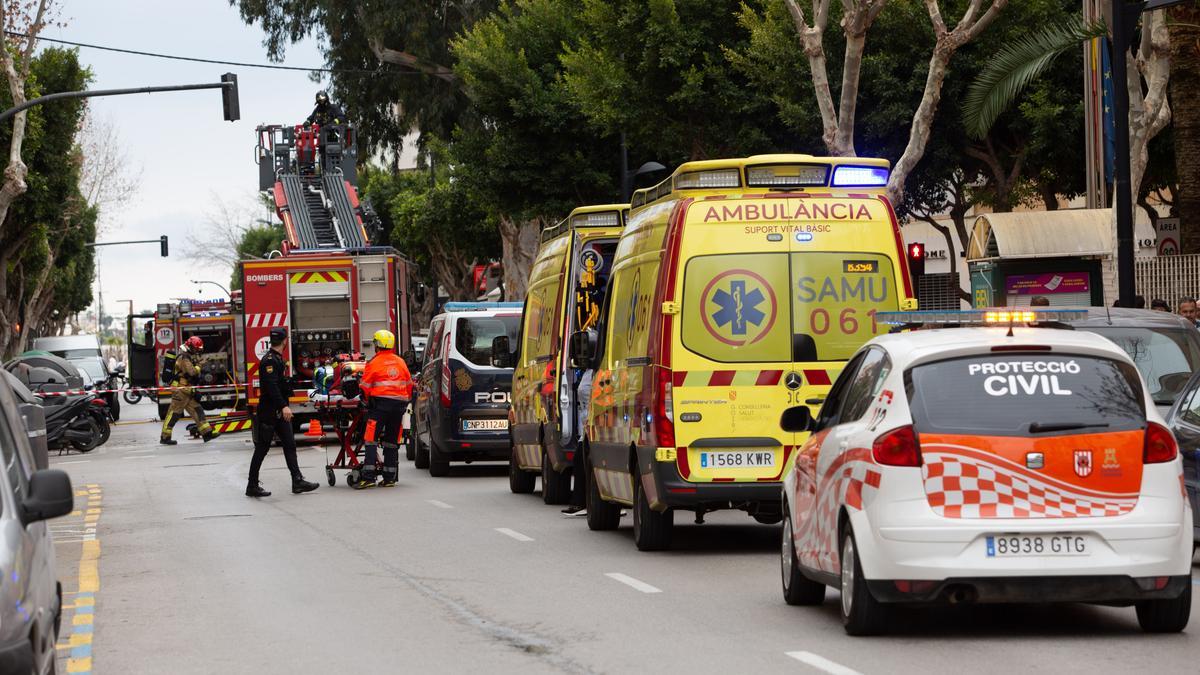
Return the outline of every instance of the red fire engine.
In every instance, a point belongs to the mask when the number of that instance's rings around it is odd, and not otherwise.
[[[199,400],[205,409],[245,408],[245,383],[243,333],[240,300],[235,290],[233,300],[184,300],[174,303],[162,303],[157,305],[152,322],[144,330],[153,331],[154,363],[154,387],[168,387],[170,383],[160,381],[164,353],[170,350],[179,353],[180,346],[191,336],[199,336],[205,345],[198,361],[202,372],[198,390]],[[170,401],[170,392],[160,390],[157,397],[160,420],[164,417]]]

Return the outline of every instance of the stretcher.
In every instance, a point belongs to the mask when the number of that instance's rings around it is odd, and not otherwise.
[[[363,437],[366,420],[366,410],[358,398],[349,399],[339,396],[330,396],[326,397],[312,396],[312,400],[317,411],[317,420],[323,431],[326,426],[333,428],[338,442],[338,452],[331,462],[329,458],[330,451],[322,436],[322,444],[326,453],[326,477],[329,486],[334,487],[337,483],[335,470],[346,469],[346,485],[351,486],[358,481],[361,468],[364,442]]]

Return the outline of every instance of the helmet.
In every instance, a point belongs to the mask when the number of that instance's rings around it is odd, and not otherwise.
[[[374,333],[373,340],[375,346],[380,349],[394,349],[395,345],[395,336],[391,331],[385,330],[379,330]]]
[[[203,349],[203,340],[198,336],[191,336],[184,342],[190,351],[199,351]]]
[[[329,103],[329,98],[328,94],[324,91],[318,91],[315,97],[316,104],[321,105],[325,105]]]

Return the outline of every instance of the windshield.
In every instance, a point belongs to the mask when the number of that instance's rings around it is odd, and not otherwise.
[[[455,346],[460,354],[468,361],[477,366],[491,367],[492,343],[496,337],[507,336],[511,343],[515,341],[520,328],[520,314],[510,314],[491,317],[481,317],[459,318],[456,327]]]
[[[1003,436],[1032,436],[1057,431],[1109,432],[1143,428],[1146,421],[1139,379],[1129,365],[1103,358],[1058,354],[989,354],[925,364],[914,367],[905,378],[915,426],[919,432]]]
[[[697,256],[688,261],[684,277],[682,341],[688,349],[713,361],[727,362],[844,361],[872,337],[887,331],[873,320],[876,312],[897,309],[898,301],[892,264],[887,256],[871,253],[804,252],[800,253],[764,253]]]
[[[68,361],[87,374],[94,381],[103,381],[108,376],[100,359],[93,354],[87,358],[75,358],[67,357]]]
[[[73,361],[77,359],[98,358],[100,355],[99,350],[94,348],[87,348],[83,349],[49,350],[50,353],[65,359]]]
[[[1189,329],[1103,326],[1079,326],[1078,329],[1102,335],[1122,348],[1134,362],[1148,387],[1152,398],[1157,405],[1172,405],[1184,388],[1192,372],[1200,367],[1200,350]]]

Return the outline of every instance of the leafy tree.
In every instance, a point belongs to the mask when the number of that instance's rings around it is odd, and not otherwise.
[[[271,251],[279,249],[285,236],[284,228],[281,223],[250,225],[241,230],[240,239],[235,248],[236,260],[244,260],[267,257]],[[242,288],[243,280],[238,267],[234,265],[231,275],[230,290],[238,290]]]

